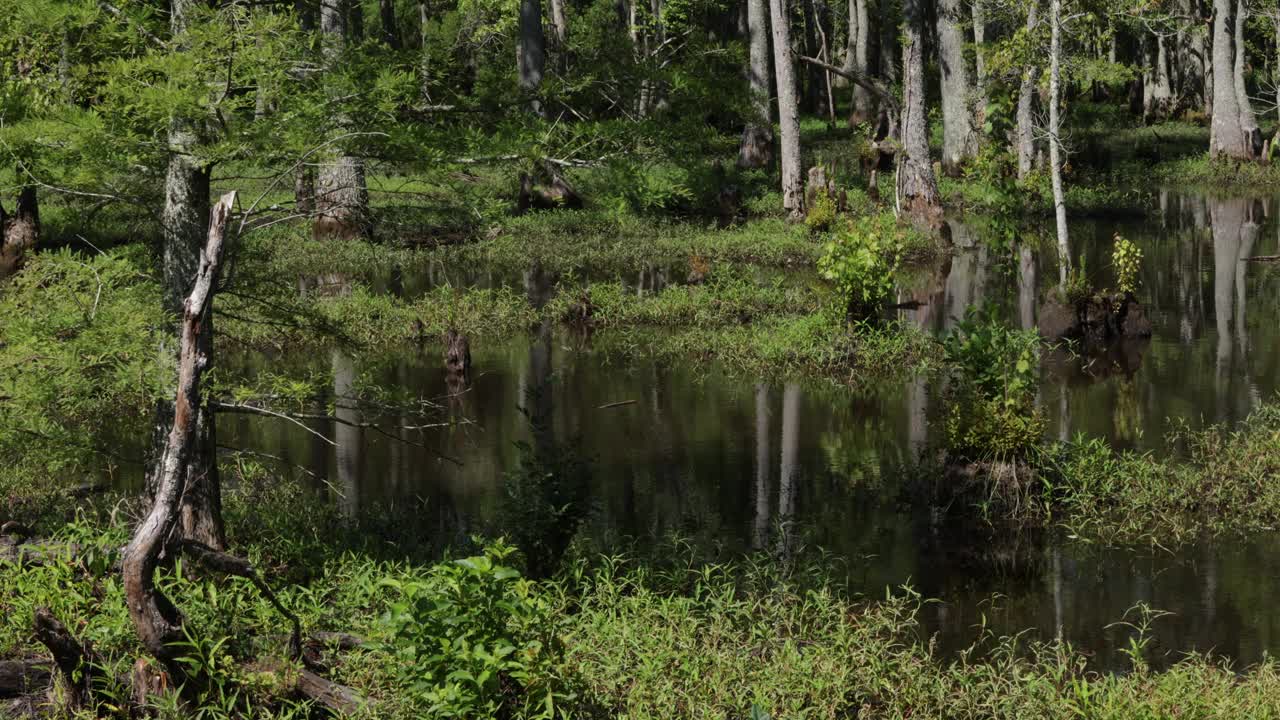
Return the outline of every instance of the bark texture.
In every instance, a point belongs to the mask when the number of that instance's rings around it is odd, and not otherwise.
[[[175,643],[184,640],[181,614],[156,585],[155,573],[179,521],[181,499],[187,482],[187,459],[199,441],[197,432],[201,406],[201,380],[213,360],[201,340],[203,326],[211,314],[211,305],[227,223],[236,197],[234,191],[224,196],[213,210],[206,244],[191,292],[184,305],[179,360],[179,375],[173,421],[159,462],[155,494],[150,511],[135,531],[123,553],[122,568],[123,584],[130,616],[143,646],[166,668],[176,685],[189,678],[186,665],[176,660],[181,651]]]
[[[34,248],[38,244],[40,231],[37,190],[34,186],[26,186],[19,192],[13,216],[8,216],[0,205],[0,281],[20,269],[27,251]]]
[[[1065,287],[1071,263],[1062,174],[1062,145],[1060,131],[1061,76],[1061,0],[1050,0],[1051,43],[1050,56],[1049,119],[1049,149],[1052,185],[1054,201],[1057,243],[1061,281]]]
[[[183,300],[190,292],[200,264],[210,217],[210,166],[196,155],[202,141],[204,119],[175,115],[170,121],[168,140],[170,154],[165,183],[165,203],[162,216],[164,295],[166,310],[179,318],[183,311]],[[220,548],[226,544],[221,515],[220,482],[216,466],[216,435],[212,413],[208,407],[197,406],[194,413],[195,439],[184,459],[183,473],[186,489],[181,498],[181,526],[184,536]],[[195,0],[179,0],[172,4],[171,33],[179,45],[184,43],[191,16],[197,6]],[[201,334],[197,339],[202,349],[212,349],[212,320],[211,316],[200,323]],[[174,413],[166,401],[157,411],[162,422]]]
[[[379,0],[379,11],[382,35],[382,39],[392,50],[398,50],[402,47],[395,13],[395,8],[393,0]]]
[[[786,0],[769,0],[778,101],[781,153],[781,182],[784,208],[794,220],[804,215],[803,187],[799,133],[799,108],[796,88],[795,71],[790,49],[789,14],[787,10]]]
[[[317,237],[353,238],[369,234],[368,196],[363,159],[347,152],[348,141],[339,141],[334,145],[335,150],[322,157],[316,185],[315,208],[317,215],[314,232]],[[321,7],[321,44],[326,68],[334,68],[339,61],[348,41],[349,31],[354,38],[354,29],[348,27],[345,2],[322,2]],[[341,132],[350,126],[349,118],[340,113],[334,123]],[[357,11],[351,18],[361,14]]]
[[[925,103],[924,56],[923,48],[925,20],[923,0],[905,0],[903,4],[903,79],[902,128],[901,135],[903,150],[898,157],[896,190],[899,211],[921,227],[936,229],[940,227],[942,210],[940,196],[928,152],[927,115]]]
[[[977,156],[978,130],[973,109],[974,91],[970,73],[964,56],[965,38],[961,0],[938,0],[937,29],[939,57],[941,68],[941,102],[943,118],[943,137],[942,168],[949,175],[958,175],[965,164]]]
[[[769,105],[770,80],[768,0],[747,0],[749,43],[749,65],[748,72],[753,116],[745,127],[740,145],[738,165],[744,168],[758,168],[770,166],[772,161],[773,136]]]
[[[1212,65],[1213,97],[1210,145],[1210,157],[1215,158],[1223,157],[1239,160],[1250,160],[1259,156],[1262,148],[1261,134],[1258,130],[1247,96],[1241,92],[1243,84],[1243,49],[1239,44],[1238,32],[1243,26],[1242,5],[1235,0],[1214,0]]]
[[[517,50],[517,66],[519,87],[530,98],[530,108],[540,116],[544,112],[541,103],[536,96],[542,82],[545,69],[545,37],[542,22],[542,8],[540,0],[520,0],[519,9],[519,36]]]
[[[1038,69],[1033,63],[1023,69],[1018,99],[1017,112],[1016,144],[1018,167],[1018,179],[1025,179],[1032,169],[1035,155],[1034,122],[1034,102],[1037,94],[1036,90]],[[1032,34],[1038,24],[1038,0],[1033,0],[1028,9],[1026,21],[1026,31],[1028,35]]]

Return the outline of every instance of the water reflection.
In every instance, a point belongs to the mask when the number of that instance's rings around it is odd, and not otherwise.
[[[520,530],[546,544],[549,565],[570,533],[602,548],[628,537],[645,547],[672,533],[730,551],[760,550],[789,559],[801,544],[821,546],[846,562],[854,588],[875,596],[907,582],[938,602],[925,613],[943,648],[963,647],[977,638],[982,623],[1003,634],[1031,629],[1041,638],[1060,636],[1094,655],[1100,666],[1122,668],[1129,630],[1112,624],[1138,601],[1176,613],[1155,625],[1159,650],[1215,649],[1247,662],[1280,649],[1271,599],[1280,589],[1280,541],[1270,536],[1228,546],[1202,544],[1179,554],[1105,550],[1040,534],[1002,536],[948,526],[936,515],[903,507],[895,471],[931,445],[931,389],[919,378],[863,396],[828,387],[744,382],[741,376],[700,375],[646,361],[620,366],[546,321],[526,336],[475,348],[470,385],[453,389],[434,345],[365,357],[334,352],[327,358],[240,358],[241,369],[293,362],[332,372],[334,400],[353,395],[357,377],[400,387],[423,398],[451,397],[445,412],[458,423],[431,432],[409,433],[399,411],[383,416],[335,401],[338,420],[321,428],[338,443],[333,449],[300,429],[268,418],[236,417],[226,442],[300,463],[339,490],[345,513],[410,497],[423,502],[420,533],[457,538],[473,530]],[[1278,232],[1259,201],[1195,198],[1168,193],[1163,216],[1140,222],[1077,222],[1071,247],[1098,284],[1111,284],[1110,253],[1117,232],[1144,249],[1140,293],[1155,327],[1150,342],[1119,346],[1102,357],[1046,356],[1038,398],[1056,438],[1082,432],[1125,446],[1161,449],[1170,416],[1195,424],[1238,420],[1280,387],[1280,280],[1263,266],[1239,261],[1250,255],[1277,253]],[[969,305],[991,305],[1020,327],[1032,328],[1047,283],[1056,283],[1056,251],[1024,243],[1011,252],[988,249],[978,232],[956,226],[968,248],[916,274],[898,290],[901,318],[938,334],[950,331]],[[533,267],[514,281],[538,307],[555,292],[556,277]],[[561,472],[557,485],[529,485],[524,468],[558,467],[574,457],[591,460],[591,472]],[[645,269],[629,275],[638,293],[658,289],[668,280],[659,270]],[[385,434],[360,429],[361,422],[379,423]],[[570,517],[546,512],[547,508],[573,508]]]

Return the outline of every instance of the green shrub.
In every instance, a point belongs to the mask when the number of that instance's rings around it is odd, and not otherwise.
[[[400,593],[383,619],[391,631],[390,650],[395,656],[394,670],[404,690],[415,698],[422,717],[461,718],[523,717],[555,717],[557,707],[569,698],[556,676],[563,656],[558,636],[559,624],[552,607],[534,582],[522,578],[517,570],[503,564],[514,550],[501,542],[486,547],[485,554],[435,565],[419,579],[384,579],[383,584]]]
[[[1020,456],[1039,444],[1046,423],[1034,404],[1040,342],[1038,332],[1014,330],[1004,325],[990,315],[970,308],[961,324],[944,341],[945,359],[950,370],[950,400],[946,426],[948,449],[962,457],[973,460]]]
[[[1138,272],[1143,256],[1142,250],[1132,242],[1116,233],[1112,258],[1117,280],[1117,288],[1120,292],[1129,293],[1136,291],[1138,284]]]
[[[891,214],[883,213],[854,220],[846,231],[837,234],[824,246],[824,253],[818,262],[819,273],[824,278],[834,283],[840,296],[846,304],[849,316],[860,319],[872,316],[892,293],[908,229],[900,225]]]
[[[838,210],[836,202],[829,193],[823,191],[815,195],[813,205],[808,209],[805,219],[805,223],[811,234],[817,235],[828,232],[836,221]]]

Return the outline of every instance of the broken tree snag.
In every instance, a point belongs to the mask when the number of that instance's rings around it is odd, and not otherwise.
[[[93,661],[92,657],[47,607],[39,607],[34,612],[34,637],[49,650],[67,691],[67,699],[71,709],[76,710],[86,707],[94,699],[93,687],[94,681],[100,679],[102,674]]]
[[[580,209],[584,206],[582,198],[568,182],[555,162],[545,161],[536,165],[535,174],[521,173],[519,193],[517,203],[517,214],[522,214],[531,209]]]
[[[271,604],[291,623],[290,648],[291,656],[295,658],[300,657],[302,652],[301,627],[299,618],[285,607],[249,561],[214,549],[198,542],[187,540],[182,543],[183,552],[189,554],[206,567],[215,571],[248,579]]]
[[[47,661],[39,660],[9,660],[0,662],[0,700],[33,694],[47,687],[51,679],[50,665]]]
[[[199,342],[203,322],[208,318],[228,222],[236,197],[234,191],[223,196],[213,208],[206,245],[202,253],[192,291],[185,301],[180,336],[178,379],[173,421],[159,461],[152,507],[124,550],[122,576],[130,617],[144,646],[164,667],[173,683],[194,691],[199,683],[183,682],[192,679],[183,663],[177,662],[177,643],[184,640],[181,614],[156,585],[154,576],[167,541],[172,536],[179,521],[179,507],[186,484],[186,461],[196,441],[197,420],[201,405],[200,389],[202,376],[211,361]]]
[[[29,186],[22,189],[18,196],[14,214],[9,217],[0,206],[0,279],[7,277],[21,268],[26,251],[37,244],[39,236],[39,220],[37,192],[35,186]]]

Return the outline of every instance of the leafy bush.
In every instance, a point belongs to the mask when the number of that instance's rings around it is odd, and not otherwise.
[[[449,718],[555,717],[557,706],[569,699],[558,678],[562,654],[553,606],[539,591],[538,586],[504,563],[514,550],[501,542],[486,547],[483,555],[437,564],[419,579],[385,579],[382,583],[400,594],[383,619],[393,634],[389,648],[396,658],[394,667],[403,688],[417,699],[421,716]]]
[[[951,378],[949,411],[945,422],[948,448],[962,457],[973,460],[1023,455],[1039,443],[1045,427],[1044,419],[1034,405],[1040,340],[1037,331],[1022,331],[1009,328],[990,315],[970,308],[961,324],[944,340],[944,351]]]
[[[874,314],[893,290],[897,271],[901,263],[902,248],[909,230],[899,224],[891,214],[883,213],[857,219],[852,222],[846,231],[838,234],[825,244],[823,256],[818,260],[818,269],[822,277],[834,283],[842,299],[846,302],[849,316],[859,319],[864,319]]]
[[[820,234],[828,232],[836,221],[838,209],[835,201],[828,192],[823,191],[815,194],[813,205],[808,209],[805,219],[805,223],[811,234]]]
[[[1112,258],[1112,262],[1115,269],[1117,281],[1117,289],[1124,293],[1133,293],[1138,287],[1138,272],[1143,256],[1142,250],[1130,241],[1116,233]]]

